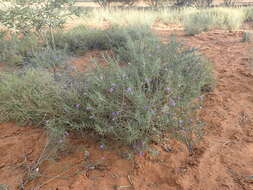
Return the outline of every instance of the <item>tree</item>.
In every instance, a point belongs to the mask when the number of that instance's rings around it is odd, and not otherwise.
[[[43,29],[51,29],[63,26],[66,20],[65,19],[77,11],[73,7],[75,0],[0,0],[3,6],[0,11],[0,24],[10,29],[14,29],[16,31],[24,34],[28,33],[32,31],[39,33]]]

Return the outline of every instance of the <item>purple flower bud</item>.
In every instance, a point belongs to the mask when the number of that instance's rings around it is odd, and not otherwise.
[[[142,152],[139,152],[140,157],[141,156],[144,156],[144,152],[140,151]]]
[[[144,109],[147,110],[148,110],[148,106],[144,106]]]
[[[131,88],[126,88],[128,89],[125,91],[130,92],[133,90]]]
[[[169,104],[173,106],[176,106],[176,102],[171,98],[169,98]]]
[[[110,92],[113,92],[114,90],[115,89],[111,88],[107,90]]]
[[[155,112],[155,110],[151,109],[150,111],[153,115]]]
[[[113,114],[114,116],[118,114],[118,112],[112,112],[112,116]]]
[[[76,108],[79,108],[80,106],[80,104],[76,104]]]
[[[64,133],[64,136],[69,136],[69,134],[66,130]]]
[[[181,128],[183,124],[183,120],[179,120],[179,125]]]

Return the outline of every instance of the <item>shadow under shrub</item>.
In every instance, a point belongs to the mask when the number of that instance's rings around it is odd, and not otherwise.
[[[30,69],[22,73],[16,73],[2,74],[0,81],[0,114],[2,121],[16,121],[25,124],[33,124],[43,126],[55,130],[92,131],[102,136],[112,138],[127,144],[133,144],[140,141],[157,140],[162,136],[165,131],[171,131],[173,134],[178,135],[188,142],[194,136],[197,129],[194,116],[194,111],[198,105],[197,97],[201,96],[201,88],[206,85],[210,84],[211,78],[209,64],[193,49],[187,48],[174,40],[167,44],[160,43],[156,38],[144,38],[140,40],[130,36],[127,37],[128,42],[124,48],[119,49],[116,56],[107,58],[108,65],[104,67],[97,66],[94,70],[76,75],[68,75],[63,73],[57,77],[49,72],[34,69]],[[128,51],[129,57],[122,56]]]

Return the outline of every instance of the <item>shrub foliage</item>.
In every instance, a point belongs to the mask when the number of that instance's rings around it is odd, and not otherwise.
[[[53,74],[48,71],[39,69],[28,69],[23,72],[0,74],[0,117],[2,121],[16,121],[22,124],[33,124],[47,127],[55,131],[73,130],[78,131],[92,131],[102,136],[111,138],[127,144],[131,144],[141,141],[159,139],[165,131],[170,131],[174,134],[178,134],[185,139],[190,139],[196,131],[196,123],[194,119],[194,110],[198,104],[198,98],[201,94],[201,88],[211,82],[209,65],[195,49],[188,48],[172,39],[169,43],[162,43],[145,28],[120,29],[114,26],[110,31],[120,31],[123,36],[116,35],[120,40],[111,41],[107,36],[97,43],[104,44],[103,40],[109,40],[115,56],[106,56],[107,66],[101,66],[97,65],[95,69],[85,73],[70,74],[64,73]],[[87,49],[87,44],[94,44],[80,34],[80,38],[72,44],[74,38],[67,39],[68,48],[73,48],[77,42]],[[91,38],[96,41],[101,38]]]

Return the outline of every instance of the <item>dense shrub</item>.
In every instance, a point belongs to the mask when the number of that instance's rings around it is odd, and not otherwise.
[[[88,28],[82,25],[74,28],[69,31],[65,32],[56,33],[54,36],[54,45],[59,49],[65,49],[76,54],[80,52],[84,53],[85,51],[90,50],[96,49],[101,50],[118,49],[116,48],[124,47],[128,40],[128,36],[134,39],[136,38],[140,38],[139,34],[150,36],[150,28],[143,26],[125,26],[127,27],[112,26],[109,28],[104,30],[93,28]],[[49,41],[53,41],[50,38]]]
[[[132,144],[138,142],[158,138],[166,131],[170,130],[174,134],[179,134],[186,139],[190,138],[195,129],[193,113],[197,100],[195,99],[201,95],[201,88],[210,83],[210,71],[207,63],[195,50],[187,48],[173,40],[167,44],[160,43],[156,38],[144,38],[141,40],[137,37],[142,35],[140,31],[134,30],[131,32],[125,32],[127,42],[123,48],[118,49],[116,56],[107,58],[108,65],[103,67],[99,66],[89,72],[76,75],[59,74],[53,75],[47,71],[30,69],[22,73],[16,73],[2,74],[0,81],[0,117],[2,121],[17,121],[23,124],[37,124],[51,129],[56,131],[71,130],[77,130],[92,131],[100,135],[115,139],[128,144]]]
[[[34,51],[38,48],[39,44],[39,43],[36,37],[32,35],[30,36],[18,37],[17,35],[13,34],[9,37],[6,37],[6,33],[4,34],[2,34],[0,40],[0,61],[4,61],[6,62],[18,64],[22,64],[26,59],[32,55]]]

